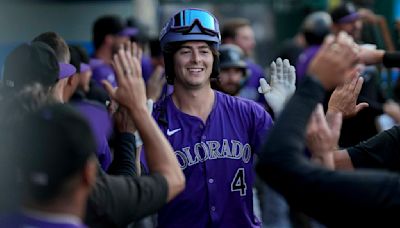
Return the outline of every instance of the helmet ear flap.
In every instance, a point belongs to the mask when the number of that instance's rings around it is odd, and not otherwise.
[[[171,54],[164,53],[164,57],[165,69],[167,83],[170,85],[173,85],[174,83],[175,74],[174,69],[173,55]]]
[[[212,72],[210,78],[213,79],[218,79],[220,72],[220,64],[219,55],[217,54],[218,55],[213,54],[214,58],[212,69]]]

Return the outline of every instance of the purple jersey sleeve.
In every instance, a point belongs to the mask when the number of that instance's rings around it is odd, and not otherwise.
[[[320,47],[319,45],[315,46],[311,46],[303,51],[300,55],[296,67],[296,83],[298,83],[303,79],[306,74],[308,67],[311,61],[314,57],[318,51]]]
[[[216,98],[212,111],[205,123],[197,117],[186,114],[177,109],[170,96],[155,106],[154,116],[160,127],[173,147],[177,158],[186,178],[186,189],[159,211],[159,227],[260,227],[260,223],[254,214],[253,207],[252,186],[254,181],[253,158],[268,130],[272,125],[271,117],[263,109],[253,101],[229,96],[219,92],[215,92]]]

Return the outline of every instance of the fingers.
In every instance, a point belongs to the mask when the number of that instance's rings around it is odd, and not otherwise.
[[[342,62],[347,63],[347,67],[354,66],[358,61],[359,55],[358,57],[359,52],[359,48],[357,44],[354,41],[352,37],[347,34],[348,33],[341,31],[337,37],[336,42],[340,47],[341,51],[337,55],[343,56],[344,60],[347,60]]]
[[[264,78],[262,78],[258,81],[260,82],[260,86],[258,88],[258,92],[263,94],[268,93],[271,89],[270,85],[268,84]]]
[[[142,78],[142,70],[141,63],[138,58],[134,57],[135,58],[132,58],[133,63],[132,61],[134,72],[135,72],[134,77],[138,78]]]
[[[102,80],[101,83],[102,83],[104,87],[107,92],[108,96],[109,95],[113,100],[115,96],[115,91],[112,86],[111,83],[106,80]]]
[[[139,47],[138,48],[137,55],[136,56],[138,59],[140,63],[141,63],[143,55],[143,49]]]
[[[114,69],[115,73],[116,80],[119,85],[124,83],[125,78],[124,71],[121,60],[119,54],[115,54],[113,60],[112,65]]]
[[[278,80],[282,80],[283,74],[283,63],[281,58],[277,58],[276,62],[276,66],[277,72],[276,77]]]
[[[306,133],[308,137],[311,137],[313,133],[315,133],[317,130],[315,115],[315,110],[314,110],[311,115],[308,122],[306,130]]]
[[[365,108],[369,107],[369,104],[365,102],[363,102],[358,104],[357,104],[355,109],[356,113],[357,113]]]
[[[122,64],[121,64],[124,74],[124,76],[130,75],[132,72],[132,68],[131,70],[130,64],[128,59],[130,55],[131,54],[127,53],[129,52],[122,49],[121,48],[118,52],[118,56],[120,61]]]
[[[277,69],[275,61],[273,61],[270,65],[270,77],[271,75],[270,79],[271,77],[270,81],[271,79],[271,84],[275,84],[274,83],[276,80],[277,73]]]
[[[132,44],[131,47],[131,53],[133,57],[137,56],[138,49],[137,51],[138,48],[136,43],[134,42],[130,43]]]
[[[282,80],[283,80],[287,81],[289,76],[289,71],[291,66],[289,61],[288,59],[284,59],[283,62],[283,71]]]
[[[296,71],[294,66],[290,66],[289,71],[288,80],[290,85],[295,85],[296,77]]]
[[[359,94],[362,88],[363,82],[364,82],[364,78],[362,77],[357,76],[357,80],[354,91],[354,94],[358,97]]]
[[[315,116],[316,124],[326,129],[328,129],[328,125],[326,121],[323,108],[321,104],[319,104],[321,103],[317,104],[315,111]]]
[[[133,56],[134,56],[133,51],[132,53],[134,43],[133,43],[129,41],[127,41],[126,43],[125,41],[125,46],[124,50]]]

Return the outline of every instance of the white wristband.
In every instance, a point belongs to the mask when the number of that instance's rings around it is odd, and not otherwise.
[[[135,138],[135,142],[136,148],[137,148],[143,145],[143,142],[138,131],[136,130],[134,133]],[[148,99],[146,103],[148,111],[149,111],[150,115],[152,114],[154,101],[152,99]]]

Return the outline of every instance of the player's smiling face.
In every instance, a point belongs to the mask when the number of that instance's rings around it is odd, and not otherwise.
[[[174,66],[176,78],[174,83],[178,83],[188,88],[201,88],[205,85],[209,85],[210,81],[209,81],[212,70],[213,60],[213,55],[211,50],[209,46],[206,42],[200,41],[192,41],[183,43],[179,50],[174,54]]]

